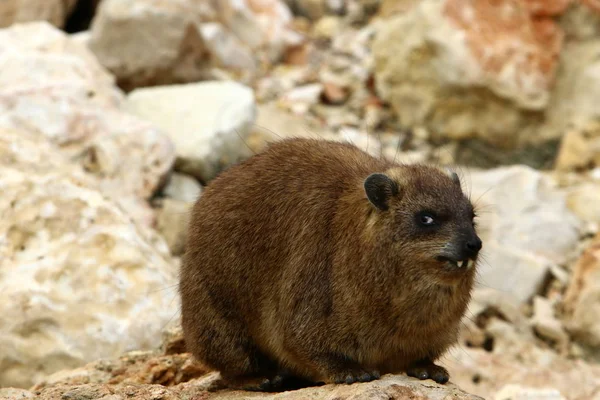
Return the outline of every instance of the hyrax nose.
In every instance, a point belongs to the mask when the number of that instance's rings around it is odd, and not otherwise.
[[[467,254],[471,257],[475,256],[479,252],[482,247],[482,242],[479,237],[474,237],[466,242],[465,245],[465,250]]]

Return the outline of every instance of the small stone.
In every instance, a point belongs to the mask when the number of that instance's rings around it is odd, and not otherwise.
[[[255,121],[256,109],[253,92],[250,88],[232,81],[206,81],[197,83],[137,89],[129,94],[125,107],[130,112],[153,123],[164,130],[174,143],[177,156],[176,170],[191,175],[206,183],[212,179],[219,172],[228,166],[248,157],[250,153],[244,142]]]
[[[280,100],[280,104],[288,108],[297,114],[303,114],[307,112],[311,106],[318,104],[323,90],[323,85],[320,83],[315,83],[302,86],[299,86],[285,93]]]
[[[335,105],[339,105],[344,103],[348,98],[350,94],[348,88],[342,87],[334,83],[326,82],[323,85],[323,90],[322,95],[325,103]]]
[[[600,166],[600,122],[592,121],[583,126],[569,130],[563,137],[556,163],[556,168],[561,171],[580,170]]]
[[[163,192],[168,197],[174,200],[177,200],[185,202],[196,202],[202,191],[202,187],[196,179],[188,175],[175,172],[170,175],[169,180]]]
[[[185,246],[189,216],[193,202],[188,202],[166,198],[161,200],[157,212],[156,230],[164,237],[172,255],[179,256],[183,254],[185,250]]]
[[[540,296],[535,296],[533,304],[533,317],[531,322],[533,327],[538,334],[544,338],[549,339],[557,343],[558,348],[564,351],[567,349],[569,338],[560,321],[555,316],[552,304],[548,299]]]
[[[342,28],[342,22],[339,17],[331,16],[327,16],[318,20],[313,27],[313,36],[317,39],[326,40],[330,40],[340,32]]]
[[[295,7],[299,15],[301,15],[311,20],[315,21],[322,17],[326,14],[327,10],[326,0],[295,0]]]

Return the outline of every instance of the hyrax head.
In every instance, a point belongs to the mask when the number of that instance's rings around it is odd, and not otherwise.
[[[397,256],[418,267],[427,268],[442,281],[455,280],[474,268],[482,243],[475,229],[475,211],[471,202],[462,190],[459,178],[454,172],[424,165],[413,165],[397,167],[381,173],[373,173],[364,180],[364,191],[380,227],[378,238],[383,246],[388,246],[390,251],[397,252]]]

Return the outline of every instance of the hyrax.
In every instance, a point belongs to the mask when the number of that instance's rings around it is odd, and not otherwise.
[[[288,382],[349,383],[376,380],[381,374],[406,372],[410,376],[445,383],[450,378],[447,371],[433,362],[456,342],[460,322],[470,297],[478,253],[482,245],[474,227],[474,207],[463,192],[456,174],[426,165],[400,165],[371,156],[350,144],[308,139],[289,139],[270,145],[265,151],[229,169],[213,180],[194,206],[189,227],[187,249],[183,259],[180,282],[183,326],[187,348],[201,363],[219,371],[224,380],[247,387],[269,390]]]

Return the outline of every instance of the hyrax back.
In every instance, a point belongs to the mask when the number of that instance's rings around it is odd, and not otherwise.
[[[211,182],[193,209],[181,272],[182,320],[186,344],[198,361],[221,372],[222,377],[232,382],[255,382],[277,385],[286,377],[318,382],[351,382],[375,379],[381,374],[406,371],[409,375],[444,383],[449,379],[446,370],[432,363],[456,340],[459,322],[469,301],[478,251],[482,247],[473,225],[474,211],[455,174],[424,165],[399,165],[371,156],[350,144],[306,139],[290,139],[273,144],[263,152],[227,170]]]

